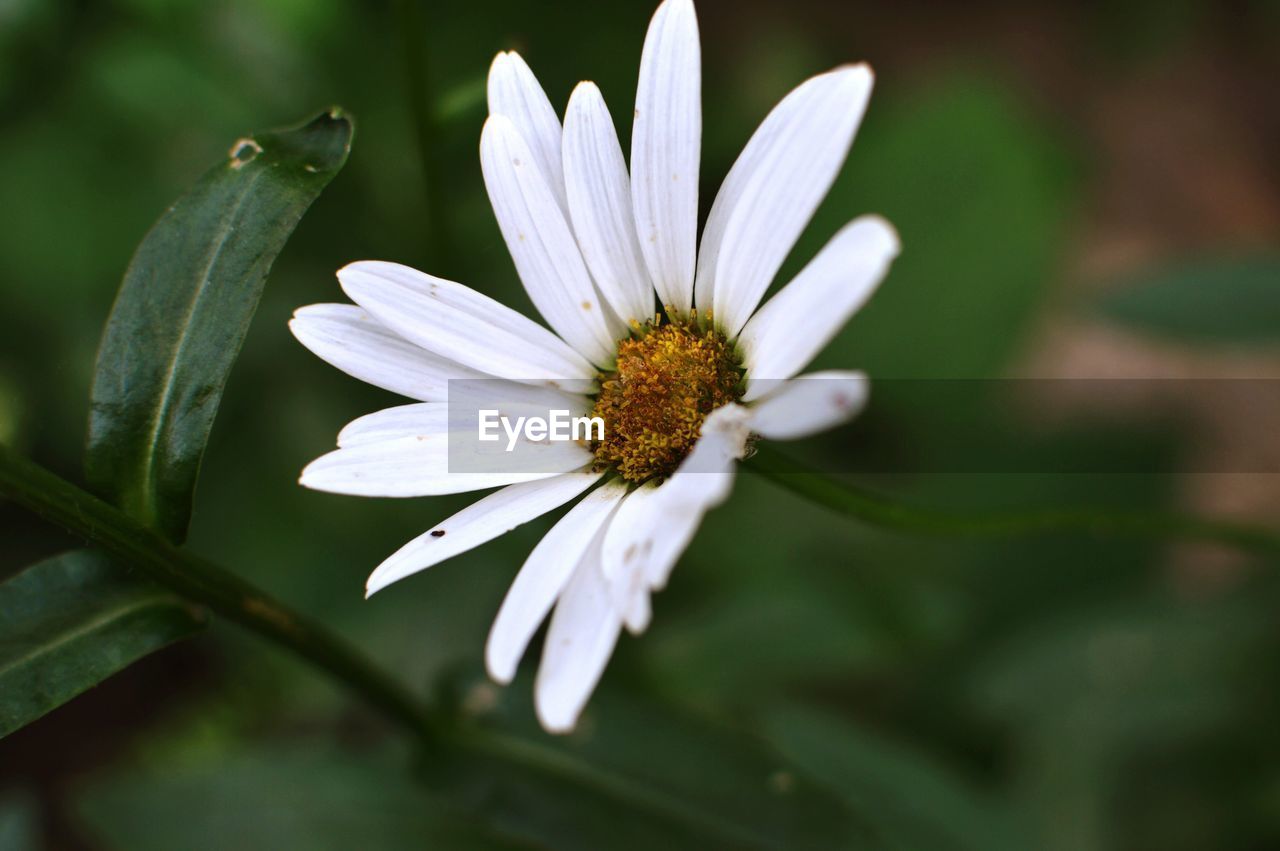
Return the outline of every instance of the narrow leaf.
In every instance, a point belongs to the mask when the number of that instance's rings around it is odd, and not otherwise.
[[[200,611],[155,586],[130,577],[96,551],[72,551],[35,564],[0,585],[0,737],[24,726],[146,655],[198,630],[204,624]]]
[[[899,851],[993,851],[1028,847],[1026,837],[1020,837],[1010,804],[989,797],[925,753],[874,735],[827,712],[796,706],[782,706],[769,713],[765,723],[772,742],[819,781],[843,795],[853,809],[864,815],[890,847]]]
[[[1240,257],[1208,259],[1151,274],[1124,287],[1103,300],[1099,306],[1104,315],[1122,324],[1153,335],[1200,343],[1260,344],[1280,342],[1280,254],[1271,253]]]
[[[500,690],[485,681],[462,687],[463,740],[470,745],[435,778],[442,790],[495,826],[537,844],[560,849],[726,848],[876,848],[864,825],[837,796],[810,780],[794,763],[751,736],[632,695],[598,690],[573,735],[555,738],[536,728],[522,683]]]
[[[178,542],[185,537],[200,462],[227,377],[240,349],[272,263],[309,205],[346,161],[352,133],[351,121],[336,108],[297,128],[237,140],[225,161],[215,166],[156,223],[140,245],[126,273],[102,341],[93,387],[86,469],[91,484],[133,516]]]
[[[90,778],[81,788],[74,806],[96,847],[124,851],[196,851],[305,849],[309,851],[417,851],[425,848],[458,849],[530,848],[504,840],[402,777],[403,761],[378,752],[331,749],[311,743],[302,747],[266,743],[227,751],[204,751],[200,759],[179,760],[154,766],[117,770]]]

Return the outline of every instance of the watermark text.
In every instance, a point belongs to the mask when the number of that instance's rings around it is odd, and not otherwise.
[[[534,416],[520,416],[513,418],[503,415],[498,409],[479,409],[477,440],[484,442],[497,442],[506,434],[506,452],[512,452],[523,434],[524,439],[532,443],[551,441],[599,441],[604,439],[604,421],[602,417],[574,416],[566,409],[551,409],[548,417]]]

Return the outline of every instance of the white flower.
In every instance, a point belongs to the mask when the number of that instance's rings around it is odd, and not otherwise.
[[[554,607],[536,683],[536,710],[546,730],[572,729],[625,626],[637,635],[649,624],[651,591],[661,589],[707,510],[724,500],[750,437],[793,439],[828,428],[851,418],[866,400],[867,378],[858,372],[827,372],[792,380],[869,297],[900,248],[893,228],[879,217],[862,217],[845,226],[797,276],[757,311],[761,298],[838,173],[865,110],[874,77],[865,65],[844,66],[812,78],[788,94],[763,121],[728,174],[711,209],[696,253],[701,126],[699,38],[692,0],[665,0],[651,22],[642,53],[628,172],[611,117],[595,84],[583,82],[572,92],[562,127],[548,98],[520,55],[504,52],[493,61],[488,86],[490,114],[480,139],[483,174],[496,216],[523,285],[553,332],[468,287],[387,262],[355,262],[337,273],[351,304],[316,304],[298,310],[290,327],[303,344],[331,364],[367,382],[420,402],[362,416],[339,433],[337,449],[307,466],[300,482],[318,490],[373,496],[421,496],[502,487],[410,542],[380,565],[368,580],[368,593],[492,539],[587,493],[538,543],[511,585],[490,633],[485,656],[491,677],[507,684],[534,633]],[[545,474],[448,472],[446,398],[449,379],[507,378],[511,391],[604,415],[608,440],[594,446],[565,445]],[[666,313],[655,318],[655,291]]]

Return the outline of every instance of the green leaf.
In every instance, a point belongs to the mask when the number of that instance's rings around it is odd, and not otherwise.
[[[148,654],[198,630],[204,624],[201,612],[167,592],[128,576],[99,552],[74,550],[33,565],[0,585],[0,737],[29,723]]]
[[[1199,772],[1180,793],[1177,787],[1189,749],[1208,746],[1216,755],[1233,733],[1242,733],[1250,748],[1259,746],[1258,734],[1247,732],[1267,702],[1258,703],[1257,684],[1270,677],[1274,590],[1252,583],[1223,598],[1186,600],[1146,598],[1076,608],[1009,633],[963,674],[980,715],[1000,723],[1009,740],[1021,743],[1011,783],[1023,796],[1037,836],[1027,846],[1051,851],[1112,846],[1119,826],[1140,824],[1151,807],[1158,813],[1155,823],[1176,834],[1197,822],[1196,813],[1186,811],[1189,789],[1214,786],[1213,772]],[[1207,847],[1215,842],[1172,842],[1117,844],[1121,847]],[[1168,763],[1146,762],[1156,755],[1170,757]]]
[[[878,93],[846,167],[804,239],[812,251],[852,217],[865,212],[882,213],[899,229],[903,250],[873,298],[824,354],[821,363],[865,369],[872,377],[991,377],[999,374],[1025,340],[1032,316],[1046,294],[1064,246],[1071,199],[1069,173],[1057,141],[1034,122],[1024,105],[1004,81],[969,72],[944,75],[920,91],[889,95]]]
[[[1119,289],[1102,300],[1098,307],[1104,316],[1140,331],[1158,336],[1198,343],[1272,344],[1280,342],[1280,254],[1272,252],[1250,256],[1211,258],[1155,272]]]
[[[861,601],[848,602],[832,581],[816,586],[809,577],[790,573],[772,577],[772,584],[753,575],[739,577],[737,584],[722,583],[715,598],[690,610],[671,614],[664,631],[650,638],[644,658],[665,691],[687,702],[741,705],[759,699],[763,693],[826,677],[840,679],[851,672],[889,664],[894,648],[872,616],[859,608]],[[727,568],[747,573],[744,559],[725,558]],[[775,505],[770,520],[776,524],[786,508]],[[865,595],[882,604],[886,603],[870,588]],[[746,551],[754,542],[739,542],[735,544]],[[717,570],[703,561],[698,569]],[[716,552],[732,553],[727,547]]]
[[[1112,755],[1149,743],[1162,744],[1184,741],[1204,730],[1231,724],[1240,710],[1252,672],[1242,663],[1227,665],[1224,660],[1249,658],[1249,648],[1263,636],[1270,617],[1265,606],[1241,593],[1232,598],[1194,605],[1164,600],[1102,604],[1093,608],[1076,608],[1053,619],[1043,619],[989,652],[971,678],[975,703],[984,716],[1027,727],[1088,730],[1090,746]]]
[[[428,848],[507,848],[516,847],[445,807],[403,776],[403,764],[375,755],[271,745],[261,749],[231,753],[220,758],[123,771],[92,779],[80,792],[76,808],[100,847],[133,851],[207,850],[276,851],[280,849],[406,851]]]
[[[347,159],[352,132],[352,122],[336,108],[295,129],[260,134],[235,142],[226,160],[213,168],[154,225],[132,258],[103,337],[93,386],[86,468],[90,483],[136,518],[178,542],[185,537],[200,462],[227,377],[239,351],[272,263],[306,210]]]
[[[1018,838],[1009,805],[988,797],[956,774],[927,755],[875,735],[829,713],[797,706],[779,708],[767,716],[766,729],[780,750],[829,788],[839,791],[857,811],[866,815],[890,848],[899,851],[991,851],[1029,847],[1025,837]]]
[[[552,737],[536,727],[528,700],[532,684],[521,680],[502,690],[483,680],[466,687],[460,709],[468,717],[460,735],[465,746],[448,765],[438,760],[431,768],[440,787],[497,826],[541,845],[563,849],[630,848],[811,847],[872,848],[864,830],[841,800],[813,782],[791,762],[756,738],[633,695],[598,690],[572,736]]]

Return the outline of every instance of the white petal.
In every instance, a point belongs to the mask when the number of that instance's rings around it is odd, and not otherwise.
[[[600,541],[598,536],[592,547],[578,566],[558,602],[547,634],[535,687],[535,705],[539,720],[549,733],[566,733],[571,731],[602,674],[611,655],[621,629],[621,619],[609,598],[609,593],[600,571],[599,551]]]
[[[448,431],[449,417],[449,406],[447,402],[427,402],[384,409],[358,418],[342,429],[337,439],[340,449],[363,444],[410,437],[443,435]]]
[[[869,393],[870,384],[865,373],[833,370],[811,373],[786,381],[753,407],[752,431],[766,438],[780,440],[799,439],[837,426],[856,416],[865,406]]]
[[[847,77],[843,76],[849,69],[838,69],[833,73],[829,72],[809,79],[791,91],[774,107],[757,128],[726,176],[715,198],[704,226],[698,253],[695,294],[698,311],[713,311],[717,262],[721,252],[726,226],[739,205],[749,181],[772,161],[787,154],[785,147],[793,137],[792,130],[822,119],[816,112]]]
[[[624,623],[629,632],[634,635],[641,635],[647,628],[652,618],[651,597],[648,589],[633,594],[628,605],[622,613]]]
[[[572,418],[586,415],[593,403],[589,398],[534,385],[526,385],[499,379],[476,382],[452,382],[448,401],[449,469],[454,473],[563,472],[566,459],[578,459],[583,465],[591,461],[590,451],[572,442],[576,428]],[[545,431],[535,439],[530,439],[530,427],[540,421],[544,423]]]
[[[691,515],[683,512],[677,517],[667,516],[662,503],[655,498],[660,488],[652,482],[633,491],[623,502],[606,532],[602,550],[602,574],[606,579],[611,601],[632,633],[639,634],[647,627],[651,615],[650,592],[654,586],[649,577],[650,568],[656,573],[667,572],[653,566],[669,558],[673,564],[680,552],[655,552],[676,537],[686,539],[688,531],[685,527]],[[676,528],[661,526],[665,522],[675,522]],[[680,551],[687,543],[677,546]]]
[[[697,230],[698,182],[701,135],[701,90],[699,34],[692,0],[665,0],[652,18],[642,53],[632,135],[631,160],[631,183],[637,232],[642,254],[663,305],[682,315],[691,310]]]
[[[767,117],[744,151],[725,184],[704,235],[698,280],[700,290],[710,286],[713,292],[699,295],[699,307],[705,306],[708,294],[718,327],[731,338],[743,327],[840,171],[871,94],[873,76],[866,65],[841,68],[813,78],[796,89]]]
[[[491,677],[498,682],[507,683],[514,677],[518,663],[528,644],[599,532],[625,493],[625,487],[617,482],[609,482],[589,494],[569,511],[544,537],[530,554],[509,589],[491,630],[486,647],[486,664]]]
[[[646,321],[654,315],[653,290],[637,239],[627,168],[613,122],[600,92],[594,83],[583,82],[574,90],[566,111],[563,144],[564,173],[572,224],[585,261],[602,294],[623,321]]]
[[[760,397],[775,387],[774,380],[790,378],[807,365],[866,301],[884,276],[900,248],[897,234],[889,223],[876,216],[864,216],[847,225],[837,233],[810,263],[754,316],[743,330],[738,342],[743,354],[749,383],[743,400],[749,401]]]
[[[686,494],[683,489],[686,485],[694,482],[696,476],[707,476],[709,480],[717,480],[715,475],[733,471],[733,462],[742,458],[751,429],[752,411],[740,405],[729,404],[713,411],[703,423],[698,441],[670,479],[661,485],[661,489],[667,491],[668,498],[699,503],[710,495],[715,495],[703,508],[718,503],[727,497],[729,482],[722,482],[722,490],[695,489]]]
[[[531,149],[532,155],[547,178],[553,193],[562,211],[566,210],[564,179],[561,163],[561,125],[551,102],[530,68],[518,53],[511,51],[497,53],[490,67],[487,86],[488,107],[491,115],[500,115],[509,119]]]
[[[538,310],[560,336],[590,361],[601,366],[612,362],[617,338],[626,334],[623,324],[607,310],[594,286],[572,232],[560,207],[556,204],[546,178],[526,144],[509,120],[499,115],[487,120],[481,135],[481,162],[486,186],[499,225],[522,282]]]
[[[448,399],[452,423],[469,422],[468,415],[482,408],[496,408],[516,410],[545,417],[554,409],[569,410],[571,417],[583,414],[591,409],[593,402],[587,396],[539,385],[526,384],[500,379],[489,378],[484,380],[454,382],[450,385]]]
[[[422,348],[488,375],[555,386],[567,386],[571,379],[593,379],[597,370],[557,336],[521,314],[461,284],[431,276],[403,265],[378,261],[360,261],[340,269],[337,276],[345,292],[384,325]]]
[[[359,306],[344,304],[316,304],[300,308],[288,324],[292,333],[308,349],[327,362],[359,380],[404,396],[425,401],[441,401],[446,399],[448,380],[484,378],[483,374],[415,345],[381,324]]]
[[[510,485],[484,497],[408,543],[380,564],[369,577],[366,588],[368,596],[399,580],[494,539],[517,527],[558,507],[578,496],[601,476],[597,473],[582,472],[565,474],[546,479]]]
[[[750,429],[751,412],[742,406],[728,405],[714,411],[704,423],[699,441],[678,469],[666,482],[641,486],[626,498],[607,530],[603,546],[602,567],[616,610],[625,615],[633,632],[643,629],[647,622],[647,602],[637,599],[644,591],[663,588],[675,563],[689,544],[706,511],[725,500],[733,483],[734,462],[743,456]]]
[[[538,459],[539,472],[505,471],[478,473],[449,473],[448,434],[412,436],[372,443],[362,443],[333,451],[315,460],[304,469],[299,483],[315,490],[364,496],[401,497],[427,496],[466,492],[544,478],[581,469],[593,459],[589,452],[573,443],[561,442],[544,444],[546,451]]]

